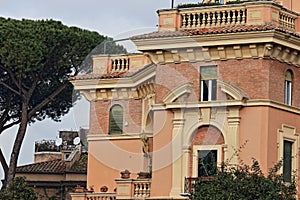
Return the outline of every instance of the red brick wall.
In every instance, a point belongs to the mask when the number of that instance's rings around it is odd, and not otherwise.
[[[264,64],[264,60],[260,59],[245,59],[241,60],[234,60],[220,61],[218,67],[219,79],[236,86],[240,88],[249,95],[250,99],[268,99],[268,95],[269,91],[268,92],[269,85],[268,81],[269,77],[269,66]]]
[[[109,112],[111,107],[116,104],[120,104],[123,108],[124,109],[123,122],[123,133],[131,134],[134,133],[140,133],[141,129],[142,119],[142,100],[140,99],[130,99],[128,100],[123,100],[103,101],[91,102],[90,109],[90,134],[108,134],[109,130]],[[128,122],[128,126],[124,126],[125,122]]]
[[[155,90],[156,90],[156,103],[162,103],[162,100],[169,92],[177,87],[189,82],[193,83],[193,91],[188,100],[196,102],[199,101],[200,89],[200,74],[199,72],[200,66],[211,65],[218,65],[218,79],[226,82],[240,88],[249,95],[250,99],[269,99],[283,103],[284,99],[284,82],[286,70],[291,69],[294,75],[293,88],[293,106],[300,106],[300,91],[300,85],[299,81],[300,73],[299,69],[285,63],[270,59],[243,59],[241,60],[233,60],[219,61],[210,63],[206,62],[206,63],[201,62],[191,63],[186,62],[178,64],[171,63],[171,64],[158,65],[157,70]],[[220,95],[220,91],[218,89],[218,99],[224,99],[224,96]]]
[[[170,63],[172,64],[158,65],[157,66],[155,92],[156,90],[156,103],[162,103],[162,99],[167,95],[168,95],[170,91],[184,84],[189,82],[193,83],[193,91],[194,93],[190,95],[190,101],[198,101],[199,99],[199,67],[196,63],[192,63],[185,62],[178,64]]]
[[[219,79],[229,83],[238,87],[245,91],[250,97],[250,99],[268,99],[283,103],[284,101],[284,87],[285,73],[288,69],[292,70],[294,75],[293,86],[293,106],[300,106],[299,99],[300,101],[300,93],[296,91],[300,91],[300,85],[299,81],[300,71],[299,69],[290,65],[275,60],[269,59],[244,59],[242,60],[232,60],[222,61],[218,62],[219,75]]]

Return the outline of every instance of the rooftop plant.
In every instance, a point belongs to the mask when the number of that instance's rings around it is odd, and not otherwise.
[[[192,3],[180,4],[176,7],[179,8],[185,8],[198,7],[213,6],[220,5],[224,5],[220,3],[203,3],[197,2],[199,3]],[[231,0],[226,3],[226,5],[235,4],[239,4],[247,2],[251,2],[264,1],[274,1],[272,0],[248,0],[244,1],[240,0]]]

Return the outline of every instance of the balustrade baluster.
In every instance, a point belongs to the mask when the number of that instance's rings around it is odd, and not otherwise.
[[[236,14],[236,10],[232,11],[232,23],[235,24],[236,24],[237,18]]]
[[[221,18],[222,12],[220,11],[215,13],[217,14],[217,23],[216,25],[218,26],[221,26],[222,19]]]
[[[245,24],[246,22],[246,10],[245,8],[242,12],[242,17],[241,24]]]
[[[192,27],[195,28],[196,28],[196,13],[192,13],[191,15],[193,16],[192,21]]]
[[[215,17],[216,13],[215,12],[211,13],[212,17],[212,19],[211,26],[215,26],[217,21],[216,20],[216,15]]]
[[[190,28],[191,26],[191,15],[192,14],[188,15],[188,20],[187,27]]]

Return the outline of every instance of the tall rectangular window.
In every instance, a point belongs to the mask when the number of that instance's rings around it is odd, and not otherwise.
[[[292,76],[293,76],[291,71],[289,70],[288,70],[285,75],[284,90],[284,103],[288,105],[292,105]]]
[[[200,91],[201,89],[201,101],[211,101],[216,100],[217,94],[217,67],[215,66],[206,66],[200,68],[201,81],[200,85],[201,85]]]
[[[292,174],[292,148],[293,142],[285,140],[284,139],[283,160],[283,178],[285,182],[291,182]]]
[[[216,174],[217,166],[217,150],[199,150],[198,153],[198,177],[202,177],[215,175]]]

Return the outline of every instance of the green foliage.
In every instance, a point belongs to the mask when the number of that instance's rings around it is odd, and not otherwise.
[[[91,55],[103,52],[103,42],[109,38],[100,35],[96,32],[86,30],[75,27],[69,27],[58,21],[50,20],[29,20],[25,19],[21,20],[7,19],[0,17],[0,116],[0,133],[11,125],[18,124],[20,120],[22,106],[21,103],[27,101],[29,115],[28,120],[31,122],[48,118],[59,122],[61,116],[65,115],[79,97],[79,93],[74,93],[72,84],[68,82],[69,77],[83,73],[90,72],[92,67]],[[114,42],[110,42],[107,48],[107,53],[115,53],[127,52],[124,48],[115,44]],[[52,95],[59,90],[63,90],[56,95]],[[48,102],[44,102],[48,99]]]
[[[73,91],[73,86],[69,81],[70,77],[91,71],[92,63],[89,53],[107,38],[100,35],[96,32],[85,30],[75,27],[69,27],[58,21],[50,20],[29,20],[25,19],[21,20],[7,19],[0,17],[0,116],[0,134],[5,130],[15,125],[19,126],[18,132],[14,144],[4,187],[13,179],[20,150],[26,132],[27,124],[36,122],[49,118],[55,121],[59,121],[62,116],[68,113],[71,108],[80,97],[79,91]],[[110,50],[119,49],[112,41]],[[95,53],[99,53],[97,47]],[[123,47],[120,51],[124,51]]]
[[[176,7],[179,8],[183,8],[198,7],[212,6],[217,5],[223,5],[219,3],[203,3],[197,2],[199,3],[188,3],[180,4]]]
[[[33,189],[27,186],[27,184],[25,178],[21,177],[16,177],[9,185],[6,189],[2,189],[0,192],[0,199],[4,200],[37,200],[37,197]]]
[[[200,7],[213,6],[220,5],[224,5],[220,3],[209,2],[211,3],[203,3],[197,2],[199,3],[188,3],[180,4],[176,7],[179,8],[183,8]],[[239,4],[249,2],[266,1],[273,1],[271,0],[248,0],[244,1],[240,0],[233,0],[226,2],[226,6],[228,3],[228,5],[233,4]]]
[[[213,178],[205,181],[199,181],[195,184],[194,189],[193,199],[210,200],[229,200],[227,199],[238,200],[242,199],[245,200],[254,200],[252,199],[261,200],[295,200],[296,192],[296,184],[294,179],[291,183],[284,183],[282,174],[278,174],[279,169],[282,167],[282,162],[277,163],[274,167],[270,169],[268,175],[265,177],[260,168],[258,161],[254,160],[251,166],[244,165],[237,168],[233,167],[225,166],[222,171],[218,171],[217,175]]]

